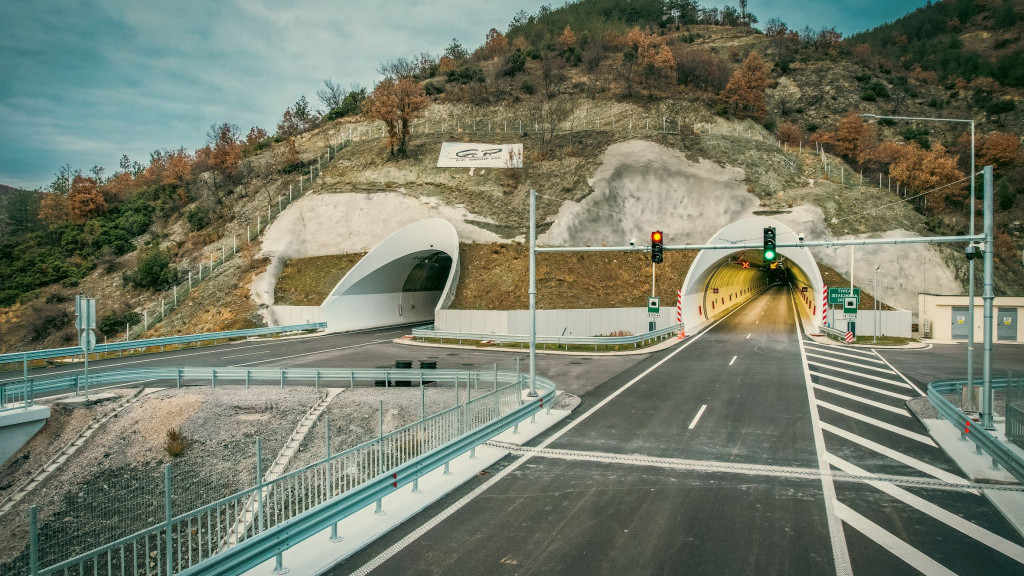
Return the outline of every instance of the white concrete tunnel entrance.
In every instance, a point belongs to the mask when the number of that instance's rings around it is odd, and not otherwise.
[[[328,331],[343,331],[408,323],[433,321],[435,309],[446,308],[453,299],[459,273],[459,248],[457,232],[449,222],[439,218],[432,218],[413,223],[392,234],[375,247],[342,278],[321,305],[321,314]]]
[[[790,284],[793,288],[796,302],[818,326],[821,322],[821,296],[824,284],[818,266],[808,248],[791,248],[777,249],[779,266],[774,271],[765,263],[761,249],[742,249],[731,252],[727,250],[702,250],[695,259],[684,280],[682,288],[682,319],[687,332],[696,330],[758,294],[763,288],[777,281]],[[749,244],[762,242],[764,227],[776,227],[777,243],[797,243],[797,233],[783,223],[769,217],[755,216],[732,223],[718,231],[707,244]]]

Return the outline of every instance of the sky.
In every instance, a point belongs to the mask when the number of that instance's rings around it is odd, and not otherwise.
[[[63,163],[87,172],[93,165],[105,166],[107,176],[115,172],[122,154],[147,165],[152,150],[202,147],[211,124],[231,122],[245,133],[256,124],[273,133],[284,110],[302,96],[321,107],[315,93],[327,77],[346,87],[354,83],[373,88],[380,62],[426,52],[439,55],[454,37],[470,50],[480,45],[491,27],[504,31],[518,10],[534,14],[541,5],[560,6],[561,0],[384,0],[355,2],[351,0],[176,0],[168,2],[143,2],[128,0],[3,0],[0,28],[0,183],[25,188],[45,187]],[[834,26],[846,35],[889,22],[924,4],[924,0],[866,0],[838,1],[750,0],[747,7],[763,22],[778,16],[792,28]],[[702,6],[739,4],[704,0]]]

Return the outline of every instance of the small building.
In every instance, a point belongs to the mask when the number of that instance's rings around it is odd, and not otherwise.
[[[919,329],[923,337],[941,341],[967,340],[969,331],[968,314],[969,310],[968,295],[942,295],[922,293],[919,296]],[[1024,332],[1018,323],[1024,309],[1024,296],[1011,296],[1009,297],[995,297],[993,301],[993,342],[1024,342]],[[983,341],[984,310],[983,299],[976,295],[974,314],[974,340],[979,343]]]

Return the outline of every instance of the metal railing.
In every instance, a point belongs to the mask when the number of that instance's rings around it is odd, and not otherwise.
[[[537,335],[536,340],[538,344],[552,344],[560,346],[600,346],[639,345],[659,340],[663,340],[679,333],[684,325],[676,324],[668,327],[649,332],[627,336],[590,336],[586,337],[550,336]],[[496,342],[500,344],[511,343],[526,345],[530,342],[529,335],[518,335],[462,332],[438,331],[429,329],[412,329],[412,337],[419,339],[431,339],[461,341],[467,340],[474,341]]]
[[[280,333],[297,331],[314,330],[326,328],[326,322],[294,325],[257,328],[187,335],[173,336],[139,340],[123,341],[96,345],[91,354],[123,350],[140,349],[160,346],[185,344],[211,340],[238,338]],[[28,361],[76,356],[84,353],[83,349],[79,346],[72,347],[0,354],[0,366],[7,364],[18,364]]]
[[[1006,435],[1007,439],[1022,449],[1024,449],[1024,378],[1019,377],[1015,379],[1008,379],[1005,414],[1006,420]]]
[[[252,381],[272,379],[284,383],[287,377],[354,382],[359,380],[422,381],[450,384],[456,393],[456,405],[362,444],[334,453],[328,448],[328,457],[269,481],[265,479],[258,442],[256,483],[251,487],[181,514],[172,501],[173,477],[169,464],[164,469],[162,518],[146,528],[73,557],[56,559],[45,553],[47,530],[41,530],[35,505],[29,511],[29,546],[15,561],[5,564],[4,573],[12,576],[62,574],[70,576],[148,574],[236,574],[253,567],[369,505],[390,494],[536,413],[554,400],[555,384],[538,376],[536,398],[524,397],[525,378],[522,372],[497,369],[485,371],[431,370],[261,369],[211,368],[162,370],[163,377],[207,377]],[[126,381],[162,372],[158,370],[126,370],[118,379]],[[491,384],[485,393],[472,398],[473,384]],[[458,390],[464,383],[465,396],[460,400]],[[157,507],[159,500],[154,493],[151,499]]]
[[[969,419],[964,412],[950,402],[945,396],[951,394],[960,395],[964,386],[967,384],[966,380],[946,380],[929,383],[927,395],[930,402],[944,419],[949,421],[960,430],[962,437],[972,442],[992,458],[993,466],[1000,465],[1019,481],[1024,482],[1024,457],[1007,447],[992,434],[980,425],[970,426],[970,433],[964,433]],[[1011,379],[992,379],[992,390],[1006,389]],[[1007,436],[1009,437],[1011,427],[1008,413],[1007,424]],[[1020,427],[1019,419],[1013,426]]]

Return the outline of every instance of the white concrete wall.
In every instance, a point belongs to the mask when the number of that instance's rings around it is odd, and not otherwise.
[[[320,306],[303,306],[271,305],[268,317],[270,325],[277,326],[303,324],[313,322],[322,322],[322,312]]]
[[[441,291],[434,292],[402,292],[348,295],[335,301],[332,306],[323,306],[323,321],[327,321],[329,331],[346,331],[391,325],[418,322],[428,322],[434,319],[434,307],[441,296]]]
[[[636,334],[647,332],[649,319],[646,308],[615,308],[609,309],[537,310],[537,334],[544,336],[575,336],[579,337],[604,335],[623,330]],[[529,310],[492,311],[488,310],[436,310],[435,317],[435,329],[439,331],[524,335],[529,334]],[[660,329],[675,324],[676,310],[674,306],[669,308],[663,306],[656,325]]]
[[[912,337],[912,312],[908,310],[889,310],[877,312],[878,328],[877,335],[908,338]],[[856,330],[857,336],[870,336],[875,334],[876,311],[868,310],[859,310],[857,315]],[[849,322],[844,319],[836,319],[832,325],[837,329],[846,331]],[[834,312],[830,312],[830,320],[832,319]]]

